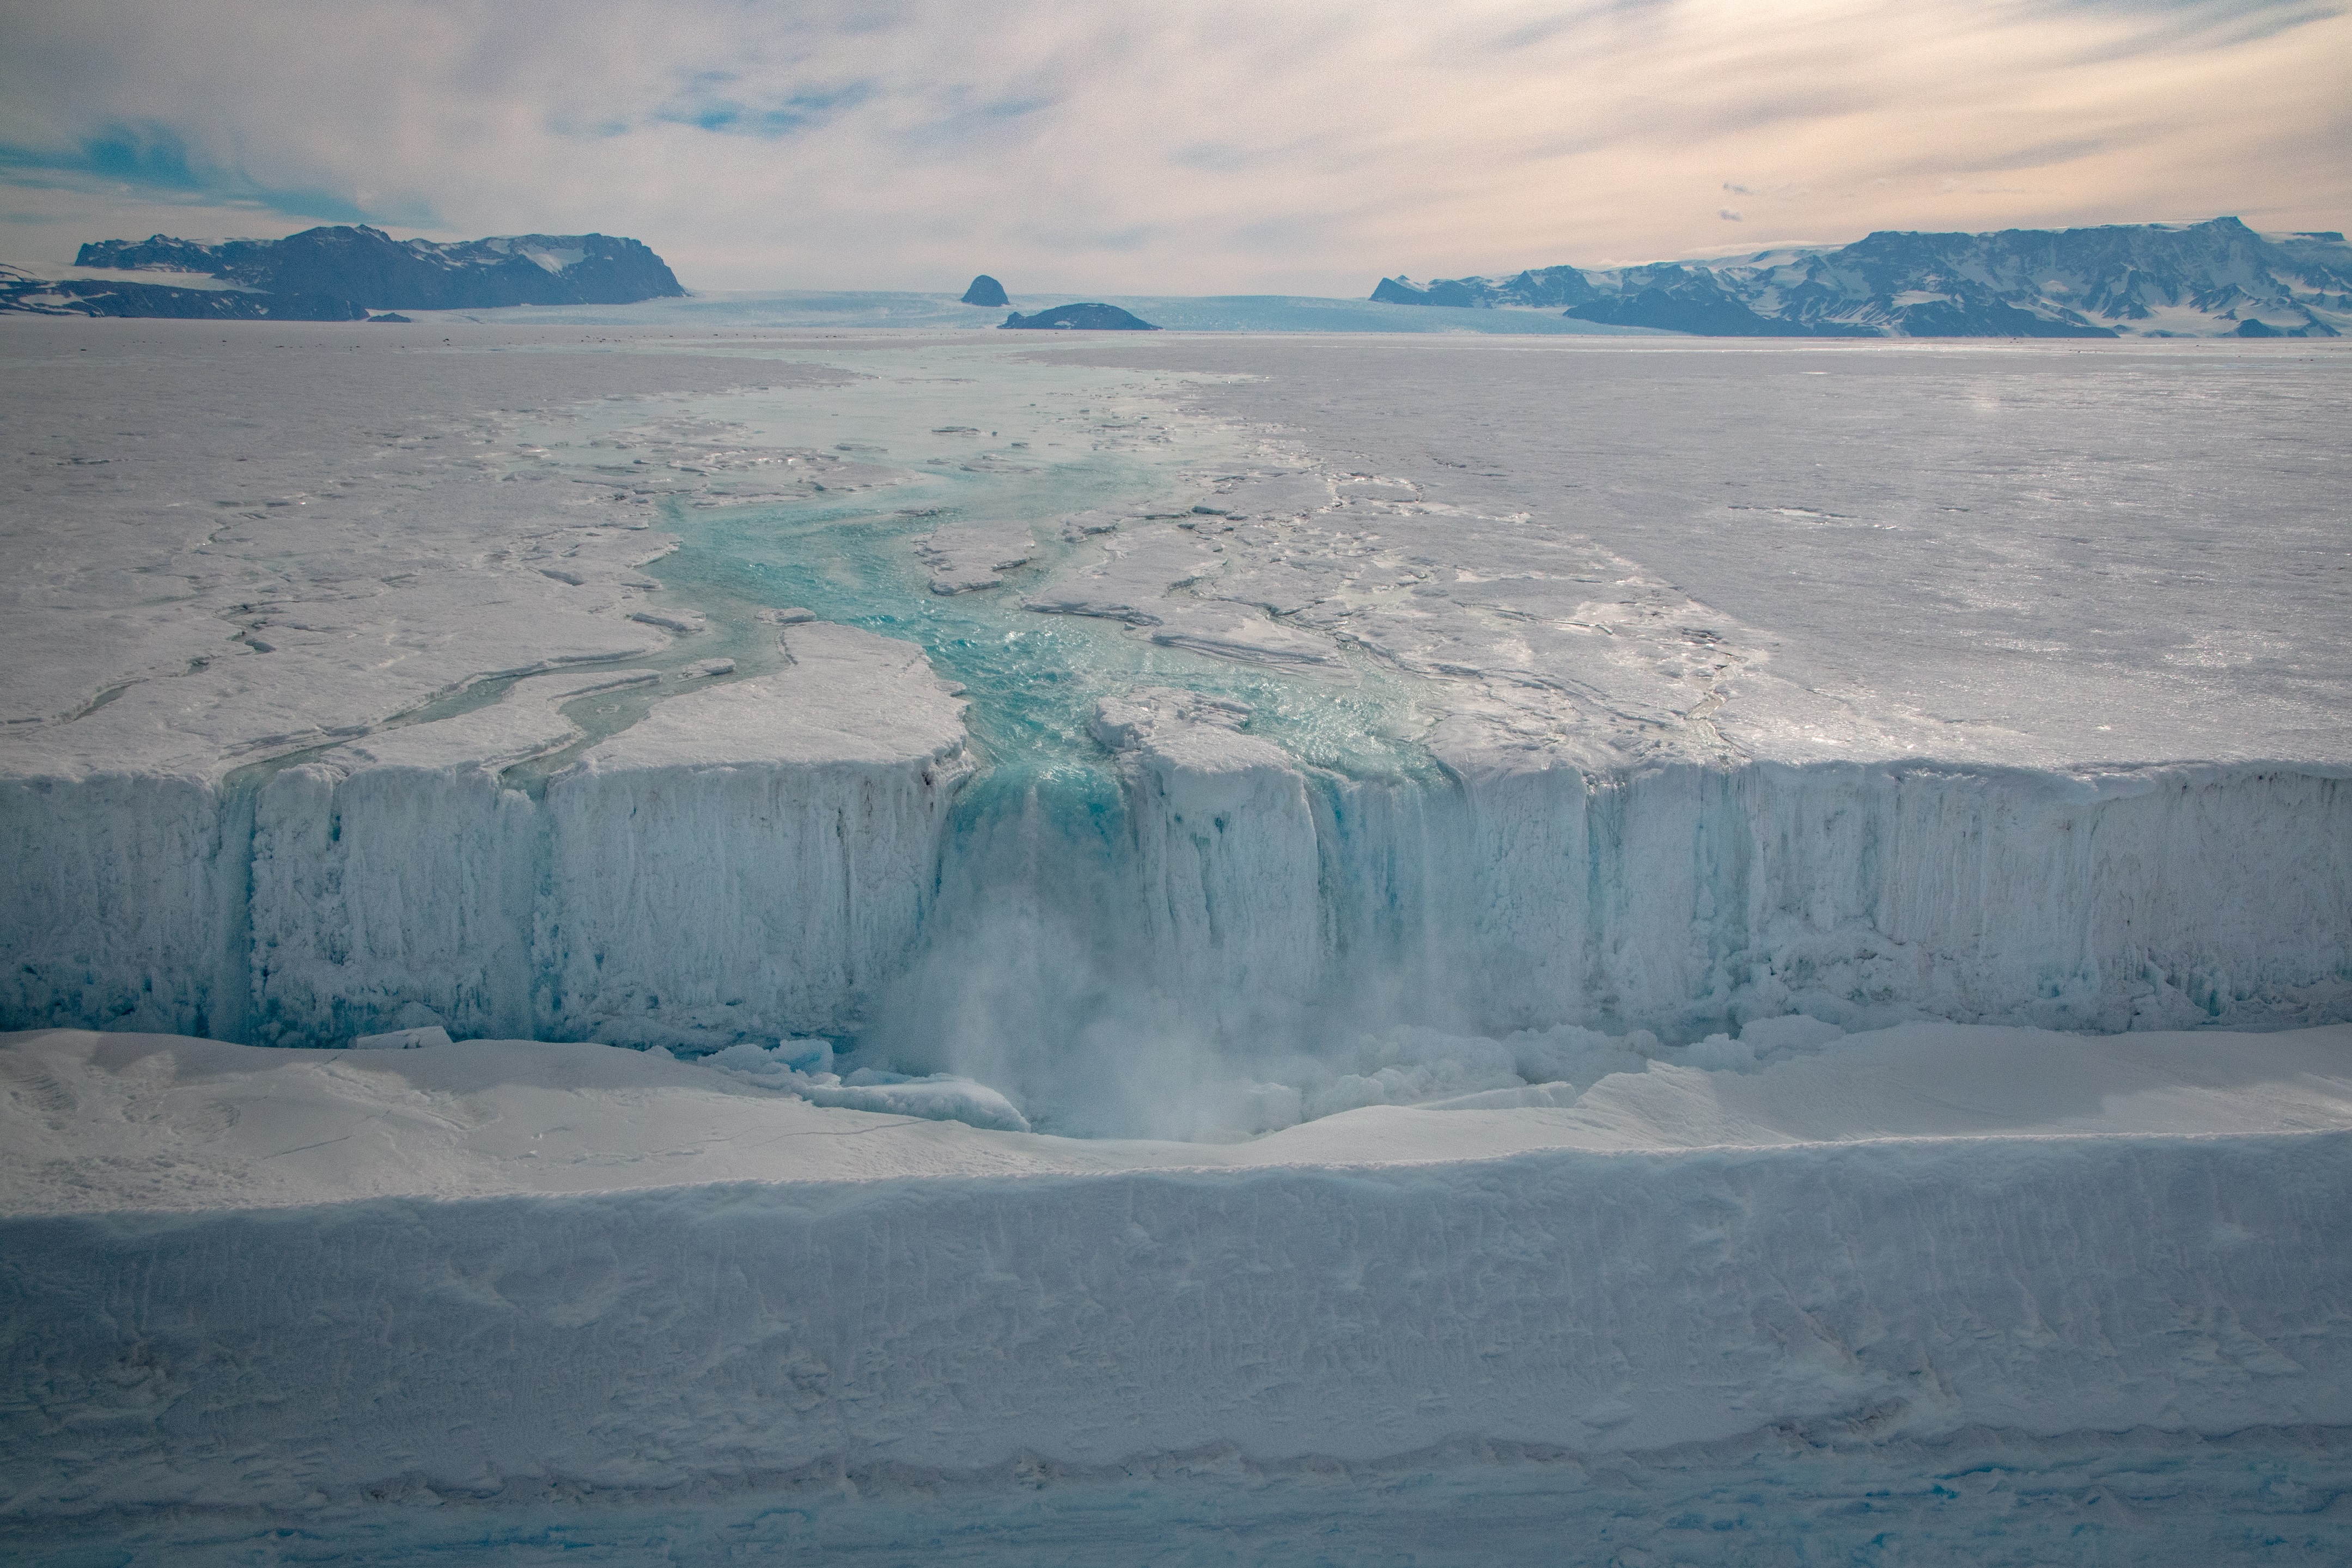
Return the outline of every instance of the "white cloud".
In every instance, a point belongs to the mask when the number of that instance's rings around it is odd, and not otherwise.
[[[373,214],[402,234],[598,229],[646,238],[695,287],[956,287],[982,268],[1024,289],[1362,292],[1382,267],[1428,275],[1688,254],[1718,242],[1702,192],[1743,195],[1749,221],[1819,237],[1885,227],[2062,224],[2236,212],[2259,226],[2341,228],[2351,194],[2350,20],[2302,6],[1969,4],[1962,0],[1675,0],[1638,6],[1295,0],[1286,5],[880,3],[362,0],[328,10],[289,0],[0,1],[0,258],[61,259],[78,240],[153,231],[283,233],[311,220]]]

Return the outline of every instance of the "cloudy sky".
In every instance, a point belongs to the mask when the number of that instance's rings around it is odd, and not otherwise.
[[[1972,229],[2240,215],[2259,228],[2347,228],[2352,209],[2352,5],[2299,0],[1639,0],[1570,4],[1483,0],[974,4],[932,0],[0,0],[0,261],[57,263],[90,237],[275,235],[321,222],[370,222],[403,236],[604,230],[651,243],[691,287],[955,288],[982,268],[1024,291],[1361,294],[1383,272],[1422,277],[1713,254],[1793,240],[1843,241],[1880,227]]]

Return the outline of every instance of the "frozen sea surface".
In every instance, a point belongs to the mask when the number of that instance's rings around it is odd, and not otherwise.
[[[1220,379],[1192,400],[1220,415],[1278,428],[1334,467],[1380,475],[1400,501],[1392,548],[1432,558],[1415,586],[1450,616],[1490,630],[1475,668],[1565,681],[1589,658],[1540,547],[1570,533],[1674,584],[1730,655],[1770,678],[1738,682],[1713,722],[1740,751],[1804,761],[1843,747],[2058,767],[2181,759],[2347,760],[2345,610],[2352,581],[2343,506],[2352,355],[1922,343],[1765,349],[1708,341],[1555,344],[1257,340],[1089,345],[1073,357],[1137,367],[1213,370]],[[1517,629],[1520,649],[1490,635]]]

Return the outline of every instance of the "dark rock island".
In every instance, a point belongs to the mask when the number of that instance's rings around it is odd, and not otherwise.
[[[76,260],[77,270],[121,272],[124,277],[43,278],[17,271],[0,273],[0,308],[51,314],[360,321],[372,310],[488,308],[517,305],[621,304],[685,294],[662,258],[639,241],[615,236],[526,235],[443,244],[416,239],[397,241],[372,226],[316,227],[280,240],[235,240],[210,245],[158,235],[142,241],[107,241],[83,245]]]
[[[1001,283],[991,276],[983,274],[976,277],[961,298],[961,302],[968,305],[982,307],[1005,307],[1008,303],[1008,298]]]
[[[1417,285],[1403,277],[1381,279],[1371,299],[1407,305],[1556,309],[1575,319],[1706,335],[1770,337],[2332,337],[2352,328],[2352,250],[2339,232],[2258,234],[2233,216],[2197,224],[2117,225],[2053,231],[2008,230],[1986,234],[1879,232],[1843,247],[1793,247],[1736,257],[1590,270],[1561,267],[1528,270],[1507,278],[1464,277]]]
[[[1001,329],[1156,330],[1160,329],[1120,308],[1101,303],[1075,303],[1025,316],[1013,312],[1002,325]]]

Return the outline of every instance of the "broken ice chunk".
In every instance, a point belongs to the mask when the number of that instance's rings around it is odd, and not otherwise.
[[[1150,686],[1098,700],[1089,722],[1089,732],[1108,749],[1117,752],[1147,747],[1200,727],[1238,733],[1253,713],[1248,704],[1213,695],[1168,687]]]
[[[862,1069],[844,1080],[831,1071],[834,1059],[830,1040],[787,1038],[771,1050],[746,1041],[699,1059],[701,1064],[766,1087],[794,1094],[820,1106],[963,1123],[973,1127],[1014,1132],[1029,1132],[1029,1122],[1003,1094],[976,1081],[947,1073],[920,1078]]]
[[[1276,620],[1259,609],[1225,602],[1170,599],[1159,607],[1160,623],[1150,632],[1150,640],[1156,644],[1190,650],[1247,663],[1279,665],[1328,665],[1339,663],[1337,648],[1328,639]]]
[[[1066,540],[1075,542],[1085,538],[1115,531],[1125,519],[1120,514],[1100,509],[1092,509],[1068,515],[1061,520],[1061,534]]]
[[[631,611],[627,619],[681,634],[698,633],[705,630],[707,623],[698,612],[684,610],[648,610]]]
[[[451,1038],[443,1027],[436,1025],[360,1036],[350,1042],[350,1050],[413,1050],[434,1046],[445,1046],[452,1043]]]
[[[815,1082],[796,1092],[817,1105],[961,1123],[974,1127],[1012,1132],[1030,1132],[1029,1121],[1002,1093],[975,1081],[947,1074],[892,1082],[845,1082],[831,1086]]]
[[[1333,505],[1332,486],[1328,476],[1316,471],[1256,475],[1219,489],[1217,502],[1229,516],[1287,518],[1320,511]]]
[[[950,595],[1002,586],[1003,573],[1027,563],[1035,549],[1028,523],[1002,521],[950,525],[913,538],[911,542],[929,573],[930,590],[934,594]]]

